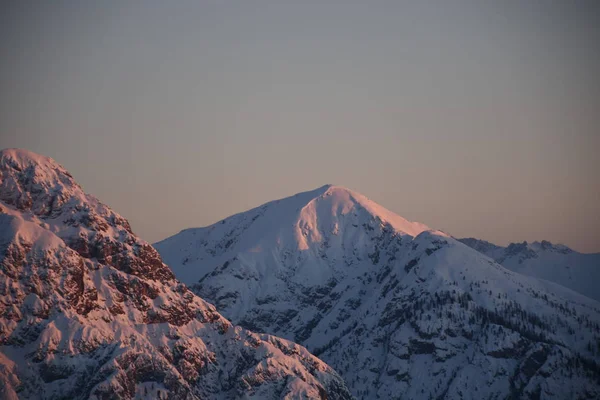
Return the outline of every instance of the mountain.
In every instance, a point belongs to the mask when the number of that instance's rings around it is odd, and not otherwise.
[[[128,399],[137,398],[202,399],[287,399],[313,398],[346,399],[352,398],[339,375],[301,346],[266,334],[257,334],[233,325],[218,313],[213,306],[194,294],[175,278],[153,247],[136,236],[127,221],[95,198],[86,194],[67,171],[51,159],[24,150],[8,149],[0,152],[0,399]]]
[[[529,243],[525,242],[519,243],[511,243],[505,248],[482,240],[471,238],[463,238],[458,240],[491,258],[508,269],[526,275],[555,282],[596,300],[600,302],[600,291],[598,287],[600,280],[600,253],[588,254],[579,253],[563,245],[551,243],[547,241]]]
[[[431,230],[425,225],[408,221],[361,195],[345,188],[328,185],[315,190],[275,201],[225,219],[207,228],[188,229],[155,245],[174,273],[233,322],[257,331],[279,335],[302,344],[340,373],[355,396],[361,399],[465,398],[600,398],[600,303],[555,284],[514,273],[442,232]]]

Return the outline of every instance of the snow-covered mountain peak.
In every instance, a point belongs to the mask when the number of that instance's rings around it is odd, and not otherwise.
[[[530,247],[535,250],[542,251],[554,251],[558,252],[567,253],[573,252],[573,250],[567,246],[559,243],[553,243],[549,241],[543,240],[541,241],[536,241],[530,244]]]
[[[597,283],[600,278],[600,253],[590,254],[579,253],[562,244],[554,244],[545,240],[528,243],[527,241],[515,243],[511,243],[505,247],[496,245],[483,240],[472,238],[458,239],[465,244],[495,260],[506,268],[522,274],[544,279],[560,284],[594,299],[600,300],[600,292],[597,287]]]
[[[53,171],[68,174],[64,168],[54,160],[52,158],[24,149],[14,148],[0,149],[0,165],[10,164],[14,168],[21,170],[25,169],[31,166],[44,171],[49,172]]]
[[[34,214],[47,216],[60,207],[72,197],[85,197],[82,189],[74,180],[71,174],[59,164],[52,159],[23,149],[5,149],[0,151],[0,189],[2,200],[21,210],[31,210]]]
[[[401,233],[407,234],[413,237],[424,231],[431,229],[423,224],[409,221],[392,212],[361,194],[341,186],[326,185],[324,193],[311,202],[314,207],[309,207],[307,211],[323,211],[317,214],[320,217],[329,210],[332,215],[344,216],[354,212],[365,212],[371,216],[380,220],[384,223],[390,224],[395,230]],[[319,201],[326,204],[315,204]]]
[[[597,345],[600,341],[600,304],[560,286],[513,273],[442,232],[430,230],[424,225],[407,221],[358,193],[342,187],[328,185],[273,202],[225,219],[209,227],[186,230],[155,245],[179,278],[233,321],[254,330],[280,335],[302,344],[338,370],[355,396],[360,399],[383,398],[597,398],[600,392],[597,382]]]
[[[191,283],[198,282],[217,265],[231,262],[233,258],[247,260],[253,265],[261,265],[260,271],[252,272],[260,275],[269,274],[273,275],[292,274],[300,285],[311,284],[332,279],[340,274],[358,273],[356,266],[371,254],[374,258],[373,243],[400,242],[403,237],[408,240],[430,229],[426,226],[406,220],[356,192],[340,186],[326,185],[317,189],[270,202],[245,212],[234,215],[205,228],[188,229],[155,245],[158,249],[168,256],[170,265],[185,282]],[[302,267],[283,270],[276,266],[282,264],[287,266],[298,265]],[[340,265],[347,265],[340,271]]]
[[[514,242],[504,247],[491,243],[487,241],[475,238],[463,238],[458,240],[479,251],[489,255],[488,253],[507,253],[513,255],[520,255],[537,257],[537,253],[548,251],[566,254],[574,252],[573,250],[567,246],[562,244],[556,244],[546,240],[530,242],[526,241],[520,242]]]
[[[117,236],[121,229],[131,234],[131,229],[127,221],[93,196],[86,194],[70,173],[63,167],[51,158],[21,149],[5,149],[0,151],[0,200],[23,214],[22,216],[32,222],[41,223],[42,219],[50,224],[46,227],[57,232],[56,226],[65,223],[75,228],[81,227],[80,231],[87,230],[99,230],[110,236]]]
[[[82,257],[95,258],[100,262],[133,274],[164,281],[173,279],[173,275],[169,268],[163,264],[157,252],[149,244],[138,237],[132,232],[129,222],[93,196],[86,194],[68,171],[52,159],[26,150],[16,149],[8,149],[0,151],[0,211],[39,226],[51,232]]]
[[[35,153],[28,150],[12,148],[0,150],[0,170],[3,176],[3,180],[8,183],[10,181],[15,185],[14,189],[19,189],[22,191],[28,191],[32,194],[41,195],[50,192],[62,192],[67,191],[71,193],[78,192],[78,194],[83,194],[82,189],[67,170],[61,165],[51,158],[46,156]]]

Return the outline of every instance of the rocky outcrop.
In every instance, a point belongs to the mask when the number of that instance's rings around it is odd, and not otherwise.
[[[289,399],[312,398],[347,399],[351,397],[342,380],[332,369],[299,345],[265,334],[257,334],[233,325],[219,314],[214,307],[197,296],[176,279],[152,246],[135,236],[126,220],[83,191],[68,172],[50,159],[21,150],[0,151],[0,341],[0,394],[1,398],[94,399],[170,398],[175,399],[233,399],[240,398]]]

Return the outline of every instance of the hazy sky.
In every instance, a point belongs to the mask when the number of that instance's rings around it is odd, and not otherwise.
[[[512,241],[549,239],[583,251],[600,251],[600,2],[594,1],[288,1],[25,1],[3,2],[0,13],[0,147],[23,147],[52,157],[69,169],[84,188],[130,220],[136,233],[153,242],[188,227],[205,225],[270,200],[332,183],[358,191],[401,215],[458,236],[474,236],[502,244]]]

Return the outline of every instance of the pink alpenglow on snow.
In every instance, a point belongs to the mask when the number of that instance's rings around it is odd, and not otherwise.
[[[0,395],[4,399],[114,398],[129,399],[166,397],[176,399],[291,399],[310,398],[351,399],[350,395],[339,375],[328,366],[297,344],[265,334],[257,334],[233,325],[216,311],[215,307],[194,294],[172,274],[153,247],[133,234],[127,221],[95,198],[84,193],[69,173],[51,159],[23,150],[9,149],[0,152]]]

